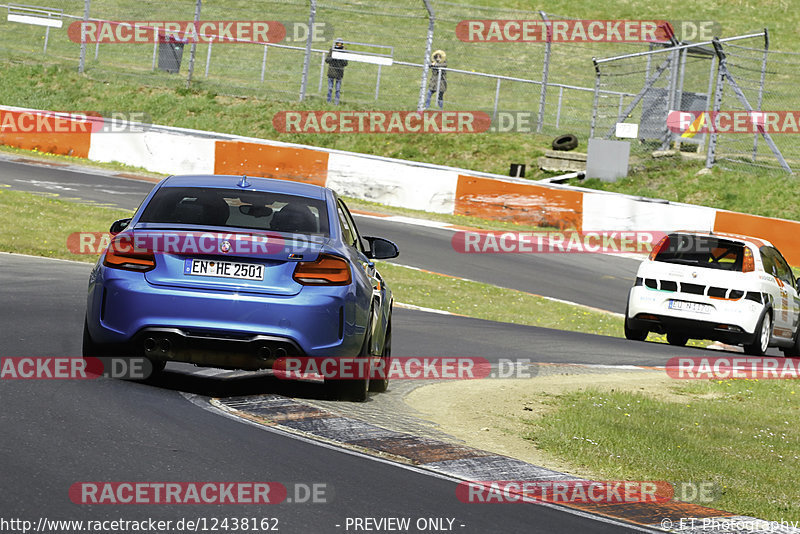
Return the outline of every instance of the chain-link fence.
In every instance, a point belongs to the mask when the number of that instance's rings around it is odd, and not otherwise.
[[[590,57],[643,49],[642,45],[619,43],[464,42],[456,30],[461,22],[474,19],[550,21],[567,17],[533,11],[493,8],[437,1],[433,4],[435,28],[432,47],[447,52],[445,109],[484,111],[490,114],[526,112],[532,115],[534,131],[588,133],[587,120],[592,100],[593,74]],[[375,1],[355,4],[320,0],[313,15],[320,31],[310,48],[305,98],[324,102],[328,88],[325,57],[335,38],[362,45],[361,49],[390,53],[392,66],[350,61],[345,70],[341,101],[349,106],[385,109],[415,109],[419,100],[423,66],[430,60],[426,53],[429,18],[421,0]],[[230,0],[202,3],[199,20],[281,21],[288,33],[280,43],[244,39],[237,42],[199,42],[194,48],[193,86],[221,94],[266,96],[292,101],[299,96],[303,78],[309,8],[309,0],[263,0],[257,3]],[[48,0],[48,7],[39,9],[63,24],[59,29],[2,20],[0,52],[4,57],[76,63],[81,56],[81,45],[68,30],[86,17],[90,21],[192,21],[198,6],[197,0]],[[186,80],[192,45],[177,43],[89,43],[85,47],[85,72],[94,77],[129,77],[144,85],[170,84]],[[173,58],[175,73],[170,74],[161,69],[165,54]],[[1,4],[9,13],[20,9],[12,4]],[[622,94],[608,94],[617,100]]]
[[[798,150],[789,137],[758,128],[759,112],[767,110],[789,111],[798,100],[787,90],[790,76],[786,66],[795,64],[800,56],[781,54],[770,59],[768,33],[766,31],[707,42],[653,48],[649,51],[596,60],[595,92],[592,119],[592,137],[610,139],[616,137],[619,124],[636,124],[636,134],[619,134],[619,137],[632,137],[631,154],[641,157],[657,150],[675,149],[697,153],[710,166],[718,163],[725,167],[778,169],[791,172],[791,164],[798,164]],[[630,91],[631,95],[615,99],[602,91]]]
[[[779,170],[794,172],[800,169],[800,149],[795,138],[800,131],[795,119],[800,101],[797,96],[797,83],[795,79],[800,69],[800,54],[769,51],[767,47],[752,47],[737,43],[728,43],[723,51],[727,74],[720,96],[719,109],[749,111],[743,102],[742,96],[753,110],[784,112],[774,126],[767,128],[768,138],[758,132],[752,135],[740,134],[717,134],[712,163],[727,169]],[[784,122],[783,116],[790,120]]]

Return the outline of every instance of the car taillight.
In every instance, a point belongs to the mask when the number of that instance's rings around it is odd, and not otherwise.
[[[293,279],[303,285],[348,285],[351,281],[350,264],[345,260],[336,256],[321,254],[316,261],[310,262],[299,262],[296,267],[294,272]]]
[[[669,236],[667,235],[661,238],[661,239],[652,250],[648,258],[649,260],[653,261],[661,251],[664,247],[665,248],[669,246]]]
[[[744,256],[742,268],[742,272],[751,272],[755,270],[754,259],[752,252],[749,248],[745,247],[744,250]]]
[[[146,272],[155,268],[155,256],[152,250],[139,248],[135,247],[132,238],[128,235],[121,234],[114,237],[107,250],[103,264],[107,267],[133,271]]]

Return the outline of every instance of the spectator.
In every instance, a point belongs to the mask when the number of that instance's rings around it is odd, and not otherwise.
[[[447,88],[446,67],[447,69],[446,55],[444,51],[440,50],[436,50],[432,55],[432,62],[430,66],[430,74],[428,86],[428,94],[426,99],[425,108],[429,109],[431,98],[434,93],[438,92],[438,106],[440,110],[443,109],[443,100],[444,94]]]
[[[327,102],[331,103],[332,92],[335,84],[335,104],[339,105],[341,87],[344,69],[348,64],[348,60],[336,59],[332,57],[333,50],[344,50],[344,44],[341,39],[337,39],[334,44],[333,48],[328,51],[325,61],[328,65],[328,83]]]

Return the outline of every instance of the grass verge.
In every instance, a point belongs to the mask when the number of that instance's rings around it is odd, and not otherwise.
[[[390,281],[395,301],[442,310],[457,314],[495,321],[619,337],[622,332],[622,319],[613,315],[551,300],[512,289],[502,288],[492,285],[418,270],[380,261],[379,268],[383,276]]]
[[[98,256],[72,254],[67,248],[67,239],[70,234],[76,232],[106,232],[114,220],[130,216],[132,211],[84,205],[57,199],[52,197],[0,188],[0,250],[9,252],[88,262],[95,262]]]
[[[741,514],[777,521],[800,519],[800,504],[797,500],[797,473],[800,468],[800,427],[796,422],[800,413],[800,389],[797,382],[789,380],[721,380],[685,383],[671,386],[672,398],[661,398],[642,392],[589,389],[568,392],[543,400],[551,406],[542,417],[527,420],[523,437],[530,440],[542,451],[567,459],[593,473],[610,480],[652,480],[710,482],[714,501],[705,505]]]

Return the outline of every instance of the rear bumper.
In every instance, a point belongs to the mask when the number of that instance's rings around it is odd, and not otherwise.
[[[239,335],[228,333],[158,327],[149,327],[139,332],[130,344],[131,352],[143,355],[152,360],[182,362],[211,367],[254,370],[272,368],[278,358],[305,356],[302,349],[291,339],[274,336],[256,335]]]
[[[743,299],[735,300],[715,299],[701,295],[659,291],[640,286],[631,288],[628,301],[628,326],[635,329],[645,329],[656,333],[679,332],[692,338],[716,340],[732,344],[745,344],[753,342],[757,336],[756,328],[764,308],[763,304]],[[671,299],[710,306],[708,313],[696,311],[672,309],[668,306]]]
[[[355,296],[349,286],[305,287],[298,295],[286,296],[162,287],[149,284],[141,273],[104,269],[100,267],[90,281],[87,309],[89,332],[95,342],[126,347],[141,354],[146,340],[157,333],[170,342],[171,351],[151,350],[149,355],[155,359],[183,361],[205,365],[241,368],[238,355],[245,355],[247,364],[270,349],[270,358],[282,348],[290,355],[338,357],[359,354],[366,328],[357,324]],[[227,355],[223,362],[211,356],[216,351]],[[263,368],[267,358],[253,368]]]

